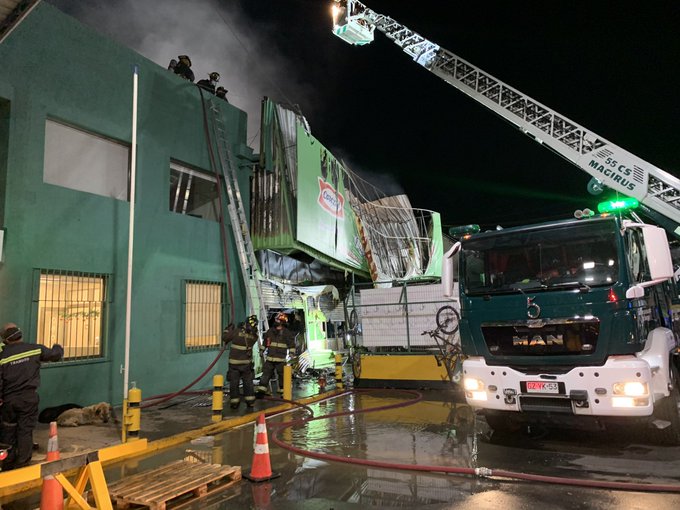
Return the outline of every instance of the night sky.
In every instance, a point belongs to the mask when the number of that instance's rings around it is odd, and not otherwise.
[[[190,6],[193,11],[209,5],[223,13],[224,30],[235,28],[229,20],[238,18],[238,29],[260,43],[241,38],[238,44],[249,45],[248,64],[265,76],[265,92],[277,101],[299,104],[314,133],[334,154],[388,192],[406,191],[414,206],[441,211],[445,225],[480,223],[484,228],[514,225],[570,216],[576,208],[594,207],[600,199],[586,193],[589,175],[528,138],[499,117],[416,64],[377,30],[374,44],[353,48],[331,34],[330,0],[205,0],[185,3],[176,18],[185,20]],[[632,2],[559,0],[514,2],[490,0],[483,2],[365,0],[369,8],[385,14],[565,116],[674,175],[680,175],[680,38],[676,33],[680,20],[680,3],[668,1]],[[69,0],[52,1],[68,13],[86,18],[87,9]],[[228,69],[223,72],[223,82],[235,95]],[[116,0],[119,16],[127,3]],[[85,2],[91,12],[98,1]],[[116,38],[116,30],[108,26],[110,35]],[[269,65],[273,58],[283,65]]]

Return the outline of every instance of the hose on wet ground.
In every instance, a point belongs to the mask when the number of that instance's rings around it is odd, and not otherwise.
[[[384,406],[332,413],[325,415],[299,419],[281,423],[273,423],[269,426],[272,430],[272,442],[278,446],[299,455],[325,461],[331,461],[377,468],[437,473],[467,475],[499,481],[508,480],[514,480],[547,483],[561,485],[586,487],[591,488],[654,492],[680,492],[680,485],[658,484],[596,480],[534,474],[482,467],[478,468],[396,463],[342,456],[314,451],[297,447],[285,442],[278,437],[279,433],[284,429],[318,420],[335,418],[352,414],[365,413],[410,406],[419,402],[424,398],[419,392],[411,390],[352,390],[352,392],[381,391],[379,392],[392,391],[412,394],[416,397],[406,401]]]

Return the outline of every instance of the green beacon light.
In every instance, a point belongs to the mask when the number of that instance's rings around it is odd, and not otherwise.
[[[478,233],[480,229],[479,225],[475,224],[471,224],[469,225],[457,226],[449,228],[449,235],[455,238],[459,238],[464,236],[473,234]]]
[[[621,198],[621,199],[605,201],[598,204],[597,208],[599,213],[612,213],[621,212],[639,207],[639,201],[635,198],[629,197]]]

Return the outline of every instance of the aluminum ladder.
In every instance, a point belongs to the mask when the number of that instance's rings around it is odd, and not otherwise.
[[[267,313],[264,303],[259,275],[259,271],[249,230],[247,218],[244,208],[237,176],[237,168],[220,109],[216,101],[222,101],[213,96],[209,96],[205,99],[207,103],[211,118],[211,122],[214,140],[217,150],[223,185],[227,196],[227,208],[241,268],[245,289],[247,305],[247,315],[256,314],[258,318],[260,339],[263,332],[268,329]]]

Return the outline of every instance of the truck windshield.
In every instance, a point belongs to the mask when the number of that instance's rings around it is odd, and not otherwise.
[[[612,221],[589,221],[581,223],[523,231],[517,231],[469,240],[463,244],[464,284],[466,294],[483,294],[562,289],[571,286],[582,286],[589,287],[614,284],[618,279],[619,267],[616,241],[617,237],[616,224]]]

